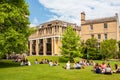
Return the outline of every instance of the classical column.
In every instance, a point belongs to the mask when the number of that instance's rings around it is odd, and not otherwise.
[[[36,55],[39,55],[39,40],[40,39],[36,40],[36,49],[35,47],[36,51]]]
[[[46,38],[44,38],[43,41],[43,55],[46,55]]]
[[[54,36],[54,54],[56,54],[56,38]]]
[[[32,55],[32,44],[33,44],[32,40],[30,40],[30,55]]]
[[[59,30],[59,32],[62,36],[62,27],[60,25]]]
[[[54,38],[51,38],[52,42],[52,55],[54,55]]]
[[[61,39],[62,38],[58,37],[58,55],[60,55],[60,47],[62,47],[61,44]]]

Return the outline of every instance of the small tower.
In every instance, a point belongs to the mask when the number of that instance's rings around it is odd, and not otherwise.
[[[81,25],[85,23],[85,12],[81,12]]]

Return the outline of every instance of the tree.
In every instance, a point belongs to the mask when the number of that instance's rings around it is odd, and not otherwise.
[[[31,31],[29,27],[29,23],[30,24],[28,17],[29,13],[27,2],[26,4],[25,0],[1,0],[0,5],[0,55],[2,55],[14,53],[22,53],[27,51],[27,46],[28,38],[31,33]]]
[[[68,59],[73,62],[74,59],[73,58],[77,56],[81,56],[81,48],[80,37],[75,33],[77,32],[74,32],[72,27],[70,26],[69,25],[63,34],[62,41],[62,43],[61,52],[64,57],[68,56],[66,57],[70,58]]]
[[[120,60],[120,41],[116,42],[118,43],[118,50],[117,55]]]
[[[83,58],[92,59],[100,59],[99,48],[98,50],[98,46],[97,42],[98,44],[97,39],[93,38],[89,38],[91,39],[87,39],[85,43],[83,49],[84,49],[83,56],[84,54]]]
[[[102,55],[103,59],[112,58],[116,55],[117,48],[116,41],[117,40],[111,39],[107,40],[103,40],[105,41],[101,42],[101,46],[100,51]]]

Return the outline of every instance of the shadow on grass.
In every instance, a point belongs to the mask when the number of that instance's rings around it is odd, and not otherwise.
[[[12,60],[0,60],[0,68],[4,68],[15,67],[19,67],[20,65],[20,63],[11,61]]]

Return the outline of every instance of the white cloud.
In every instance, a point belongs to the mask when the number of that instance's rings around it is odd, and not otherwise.
[[[30,23],[30,27],[34,27],[38,25],[39,23],[37,18],[35,16],[31,24]]]
[[[86,19],[102,18],[103,17],[114,16],[116,12],[117,13],[120,15],[120,0],[39,0],[39,1],[44,7],[48,8],[50,12],[57,14],[58,15],[54,15],[51,19],[50,17],[50,20],[57,19],[58,19],[74,23],[80,24],[80,13],[84,11],[86,14]]]

